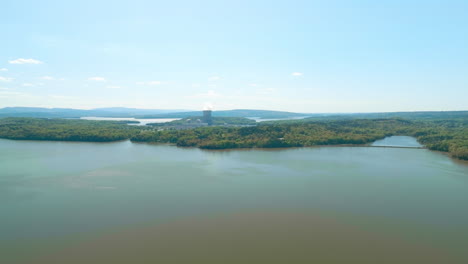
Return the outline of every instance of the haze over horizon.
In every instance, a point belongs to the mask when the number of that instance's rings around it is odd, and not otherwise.
[[[383,112],[468,110],[468,30],[467,1],[334,1],[283,1],[279,4],[268,1],[237,1],[229,3],[222,1],[92,1],[86,0],[74,2],[45,0],[45,1],[18,0],[2,3],[0,55],[0,108],[13,106],[86,109],[110,107],[125,107],[151,109],[200,109],[211,104],[215,110],[238,109],[262,109],[309,113]]]

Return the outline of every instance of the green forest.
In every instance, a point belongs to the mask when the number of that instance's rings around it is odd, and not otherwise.
[[[101,142],[107,142],[125,140],[130,138],[140,131],[136,126],[128,126],[127,122],[117,121],[95,121],[75,119],[57,119],[35,118],[4,118],[0,120],[0,138],[14,139],[19,140],[41,140],[64,141],[78,141]]]
[[[447,152],[454,158],[468,160],[468,122],[466,118],[412,120],[397,118],[391,118],[331,120],[313,120],[280,121],[261,123],[255,126],[240,127],[228,126],[213,126],[179,130],[171,128],[144,126],[130,126],[125,122],[103,121],[95,121],[71,119],[8,118],[2,118],[0,122],[0,138],[15,139],[106,142],[129,139],[134,142],[170,143],[184,147],[198,147],[204,149],[261,148],[305,147],[323,145],[364,145],[391,135],[406,135],[416,137],[421,144],[425,145],[428,149]]]
[[[243,117],[212,117],[212,124],[215,125],[232,125],[236,126],[249,125],[255,125],[257,121]],[[162,123],[151,123],[147,125],[154,126],[168,127],[175,126],[181,126],[185,125],[198,124],[202,123],[203,117],[201,116],[193,116],[191,117],[183,118],[179,120],[175,120],[170,122]]]

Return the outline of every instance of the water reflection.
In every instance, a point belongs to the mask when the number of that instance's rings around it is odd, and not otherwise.
[[[378,140],[372,143],[371,146],[378,146],[399,147],[410,147],[408,148],[415,147],[413,148],[424,147],[417,140],[416,138],[408,136],[392,136],[379,140]]]
[[[408,263],[410,257],[417,263],[468,263],[465,247],[468,243],[468,212],[464,207],[468,202],[467,167],[455,162],[445,155],[424,149],[353,147],[329,147],[217,152],[155,144],[134,144],[128,141],[105,144],[0,140],[0,210],[0,263],[26,263],[26,257],[41,263],[139,263],[149,262],[184,263],[184,256],[200,263],[250,263],[285,263],[287,258],[295,263],[343,263],[342,257],[348,259],[347,263]],[[441,262],[441,258],[454,261]]]

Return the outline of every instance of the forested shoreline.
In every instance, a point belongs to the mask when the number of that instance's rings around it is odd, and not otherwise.
[[[95,121],[75,119],[54,119],[32,118],[4,118],[0,120],[0,138],[20,140],[39,140],[62,141],[104,142],[109,142],[129,139],[140,131],[137,127],[127,125],[127,122],[121,121]]]
[[[305,120],[290,122],[281,122],[261,123],[256,126],[242,127],[234,127],[214,126],[180,130],[174,129],[167,129],[139,126],[129,126],[125,122],[58,119],[21,118],[2,118],[0,122],[0,138],[23,140],[85,141],[94,142],[109,142],[129,139],[134,142],[170,143],[184,147],[196,147],[204,149],[264,148],[304,147],[326,145],[358,145],[367,144],[385,137],[395,135],[404,135],[416,137],[420,143],[425,145],[428,149],[447,152],[454,158],[468,160],[468,121],[464,118],[428,120],[409,120],[396,118],[382,119],[322,120]]]

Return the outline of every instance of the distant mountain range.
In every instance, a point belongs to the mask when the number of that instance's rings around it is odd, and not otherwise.
[[[227,110],[213,111],[212,114],[215,117],[252,117],[266,119],[286,118],[301,117],[305,117],[313,115],[315,116],[318,114],[311,114],[288,112],[282,111],[262,110],[240,109],[233,110]],[[200,111],[192,111],[188,112],[177,112],[161,114],[153,115],[147,115],[139,116],[139,118],[183,118],[193,116],[200,116],[202,112]]]
[[[203,115],[201,111],[194,111],[178,109],[164,110],[166,109],[142,109],[118,107],[108,108],[99,108],[88,110],[65,108],[48,108],[26,107],[7,107],[0,109],[0,117],[29,117],[52,118],[69,118],[92,117],[120,117],[127,118],[131,117],[138,118],[184,118]],[[427,111],[405,112],[362,113],[327,113],[317,114],[288,112],[282,111],[242,109],[235,110],[229,110],[213,111],[212,115],[216,117],[246,117],[264,119],[275,119],[304,118],[320,120],[323,119],[344,119],[367,118],[395,118],[418,119],[457,118],[468,119],[468,111]]]
[[[154,109],[142,109],[118,107],[108,108],[98,108],[89,110],[65,108],[48,108],[26,107],[8,107],[0,109],[0,117],[30,117],[53,118],[76,118],[88,116],[99,117],[133,117],[145,115],[154,115],[165,114],[173,112],[184,112],[189,110],[177,109],[172,110]]]
[[[146,118],[183,118],[193,116],[199,116],[203,113],[199,111],[182,110],[176,109],[171,110],[153,109],[141,109],[117,107],[113,108],[100,108],[88,110],[63,108],[47,108],[25,107],[8,107],[0,109],[0,117],[30,117],[53,118],[63,118],[96,117],[123,117]],[[286,118],[306,116],[311,116],[307,114],[277,111],[240,109],[238,110],[213,111],[213,116],[222,117],[247,117],[270,118]]]
[[[322,116],[310,116],[305,120],[332,120],[355,119],[376,119],[399,118],[415,120],[426,120],[449,119],[459,119],[468,120],[468,111],[416,111],[414,112],[391,112],[369,113],[353,113],[331,114],[326,115]]]

